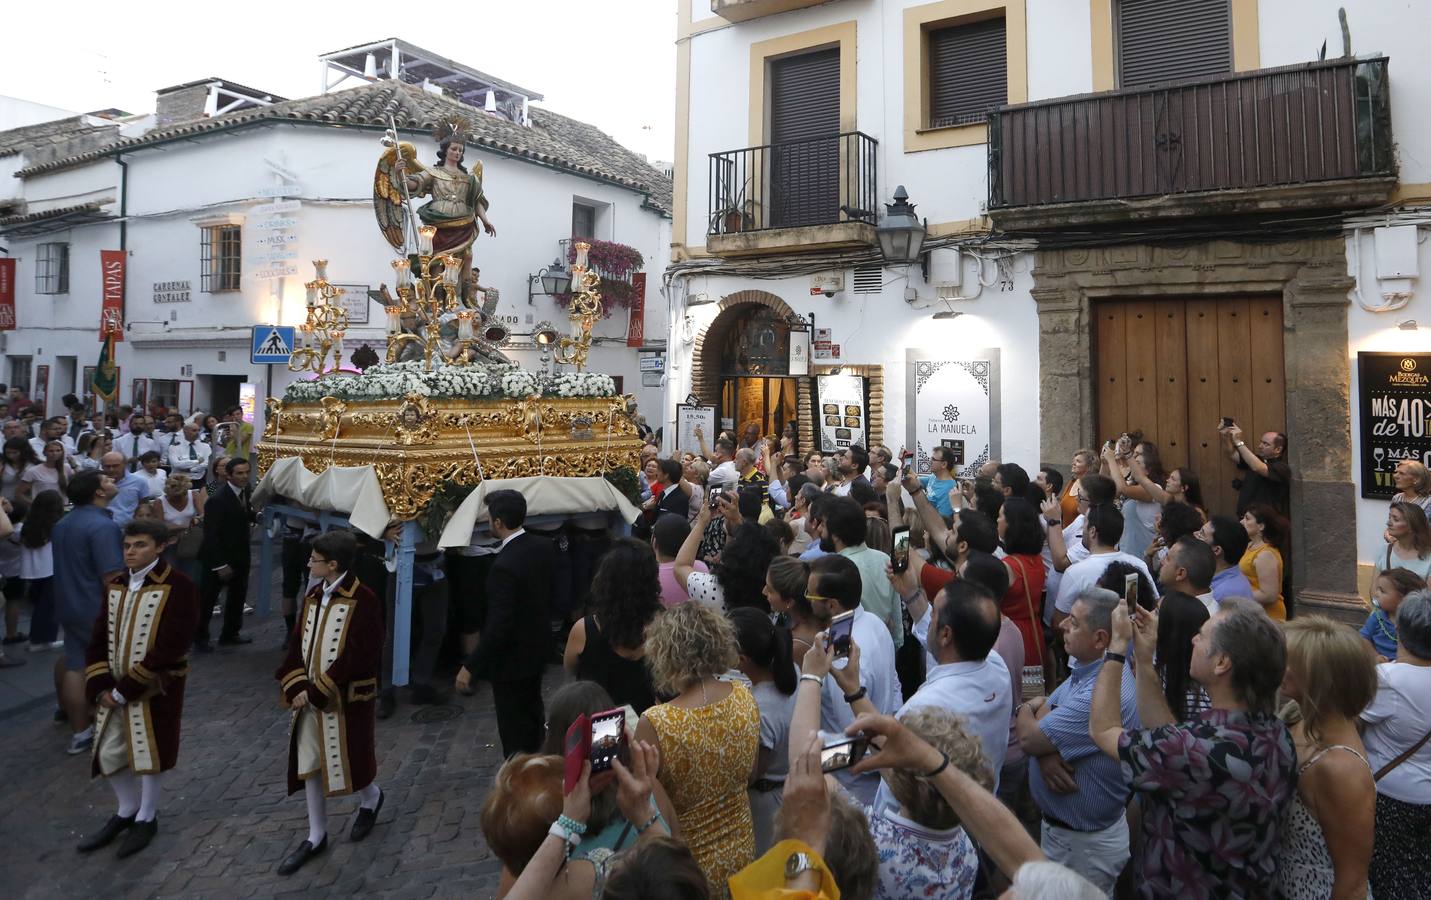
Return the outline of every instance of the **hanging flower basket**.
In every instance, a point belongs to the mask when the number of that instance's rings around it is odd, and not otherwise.
[[[644,267],[644,257],[634,248],[623,244],[593,239],[581,239],[589,243],[588,262],[602,280],[597,290],[602,295],[602,318],[609,318],[614,308],[629,309],[634,301],[634,290],[631,283],[631,275]],[[552,295],[557,304],[564,308],[569,307],[572,297],[570,293]],[[575,243],[579,239],[573,238],[568,247],[568,265],[576,261]]]

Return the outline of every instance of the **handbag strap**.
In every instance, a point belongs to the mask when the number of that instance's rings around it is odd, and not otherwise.
[[[1418,741],[1375,773],[1373,781],[1378,781],[1395,769],[1414,755],[1431,740],[1431,730],[1428,730]]]

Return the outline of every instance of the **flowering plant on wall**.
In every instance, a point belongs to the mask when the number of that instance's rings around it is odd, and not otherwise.
[[[500,398],[521,399],[532,397],[607,397],[616,395],[614,379],[601,373],[535,373],[512,367],[440,366],[426,372],[419,361],[373,365],[362,375],[333,376],[290,384],[284,392],[284,403],[318,402],[326,396],[345,401],[395,400],[411,393],[437,398]]]
[[[594,239],[574,238],[568,245],[568,265],[576,261],[575,242],[584,239],[589,245],[588,262],[601,278],[601,283],[597,289],[602,297],[602,317],[609,318],[614,307],[630,308],[634,299],[634,292],[631,282],[631,274],[642,270],[645,258],[634,248],[623,244]],[[571,293],[553,295],[555,300],[563,309],[571,304]]]

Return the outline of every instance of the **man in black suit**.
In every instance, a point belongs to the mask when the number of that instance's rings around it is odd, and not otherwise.
[[[457,691],[466,693],[473,679],[491,680],[499,737],[505,757],[537,751],[542,742],[545,722],[541,689],[542,674],[551,649],[548,613],[552,573],[556,565],[555,550],[549,540],[524,532],[527,505],[524,497],[515,490],[499,490],[486,497],[492,535],[502,542],[486,583],[486,621],[477,647],[456,675]]]
[[[679,487],[683,472],[681,464],[672,458],[655,459],[658,469],[657,481],[653,482],[653,488],[657,483],[663,487],[659,499],[654,498],[642,504],[643,515],[632,527],[632,536],[641,540],[650,540],[654,523],[664,514],[668,513],[688,518],[690,497]]]
[[[218,642],[221,646],[251,643],[253,638],[240,634],[243,618],[250,566],[250,527],[254,520],[248,491],[250,466],[246,459],[235,457],[228,460],[224,468],[227,483],[207,501],[204,512],[203,535],[199,558],[203,568],[199,623],[195,640],[195,650],[210,650],[209,624],[214,606],[222,592],[226,591],[222,627]]]

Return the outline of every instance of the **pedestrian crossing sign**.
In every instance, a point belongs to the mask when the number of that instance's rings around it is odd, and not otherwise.
[[[264,325],[252,326],[251,363],[256,364],[287,363],[293,351],[296,328],[292,326]]]

